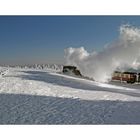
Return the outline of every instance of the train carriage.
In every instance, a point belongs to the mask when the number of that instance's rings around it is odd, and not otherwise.
[[[140,74],[135,72],[123,72],[115,71],[112,76],[112,80],[118,80],[124,82],[131,83],[140,82]]]

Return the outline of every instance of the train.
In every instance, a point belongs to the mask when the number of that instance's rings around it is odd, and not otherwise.
[[[62,72],[66,74],[79,76],[82,77],[82,74],[81,74],[80,70],[76,69],[78,68],[74,66],[63,66],[63,71]]]
[[[134,83],[140,83],[140,73],[137,72],[127,71],[124,72],[116,71],[112,74],[112,79],[110,80],[115,81],[117,81],[129,83],[133,84]],[[62,71],[64,74],[73,75],[83,78],[90,79],[90,80],[94,80],[93,78],[85,77],[85,76],[81,74],[80,70],[76,69],[78,68],[74,66],[63,66],[63,70]]]
[[[132,84],[137,82],[138,84],[140,81],[140,73],[136,72],[126,72],[128,71],[125,72],[115,71],[112,76],[112,81],[117,80],[122,82],[131,83]]]

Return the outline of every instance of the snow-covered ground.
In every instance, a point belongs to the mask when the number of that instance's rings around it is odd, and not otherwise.
[[[1,72],[6,74],[0,77],[0,124],[140,124],[140,85],[134,85],[117,83],[113,83],[107,84],[69,76],[57,73],[52,70],[38,70],[32,69],[10,68],[1,68]]]

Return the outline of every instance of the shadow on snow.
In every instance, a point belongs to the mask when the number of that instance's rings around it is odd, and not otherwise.
[[[0,94],[0,124],[140,124],[140,102],[133,102],[111,101],[91,101],[75,99],[66,98],[62,98],[46,96],[27,95],[15,94],[10,94],[4,93],[6,94]]]

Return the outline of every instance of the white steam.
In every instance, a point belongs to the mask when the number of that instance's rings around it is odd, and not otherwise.
[[[137,69],[140,65],[140,29],[129,25],[122,25],[120,28],[120,34],[117,40],[112,43],[105,48],[100,52],[95,52],[89,53],[83,48],[85,47],[75,48],[68,48],[65,50],[65,54],[66,64],[69,65],[73,65],[78,67],[83,75],[94,78],[96,81],[105,82],[109,81],[112,77],[112,73],[118,68],[123,71],[128,68],[132,68]]]

